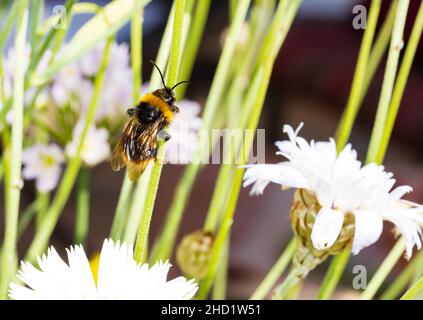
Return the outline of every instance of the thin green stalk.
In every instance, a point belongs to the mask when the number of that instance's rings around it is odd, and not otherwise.
[[[150,224],[159,183],[162,170],[165,151],[164,145],[159,147],[158,161],[155,163],[151,173],[151,177],[149,183],[149,189],[147,194],[139,228],[135,245],[134,254],[134,259],[138,262],[145,262],[147,246],[147,241],[149,233]],[[172,87],[178,80],[179,65],[183,39],[182,40],[182,35],[185,6],[185,0],[175,0],[175,6],[173,22],[172,38],[167,77],[167,86]]]
[[[338,150],[342,150],[348,140],[357,114],[360,106],[359,104],[363,89],[363,83],[366,73],[367,66],[375,32],[382,0],[373,0],[371,4],[368,17],[368,21],[366,26],[359,53],[357,63],[348,100],[343,117],[340,123],[340,128],[336,135],[337,137],[337,142]]]
[[[236,128],[241,129],[245,129],[251,110],[243,108],[242,113],[243,116],[239,116],[238,110],[242,104],[242,99],[254,68],[259,50],[262,43],[264,34],[269,23],[269,18],[267,14],[267,8],[265,5],[257,15],[262,19],[258,19],[255,32],[244,58],[241,62],[239,68],[235,72],[236,76],[231,85],[229,91],[227,98],[228,117],[227,126],[229,130]],[[223,163],[220,168],[204,225],[204,230],[213,232],[217,226],[223,204],[227,201],[227,195],[232,185],[236,151],[239,150],[242,139],[236,139],[240,137],[235,136],[235,143],[230,134],[224,138],[223,150],[224,154]]]
[[[381,92],[374,125],[369,145],[366,161],[368,163],[378,161],[378,154],[381,147],[383,135],[385,130],[386,122],[392,95],[399,57],[401,49],[403,45],[403,32],[409,4],[409,0],[403,0],[398,3],[397,11],[395,19],[387,61]]]
[[[29,30],[30,34],[30,40],[31,48],[35,48],[35,44],[38,43],[39,37],[36,32],[37,29],[40,22],[43,18],[44,10],[44,1],[42,0],[33,0],[31,9],[30,26]]]
[[[290,242],[272,268],[257,288],[251,296],[249,300],[260,300],[264,299],[269,292],[274,286],[289,264],[296,250],[298,244],[295,237]]]
[[[363,82],[362,95],[361,94],[359,105],[361,106],[365,96],[367,92],[371,82],[380,64],[384,55],[388,48],[395,19],[396,12],[398,0],[392,0],[389,10],[381,27],[370,54],[366,72]]]
[[[222,250],[220,265],[216,274],[216,278],[213,286],[212,297],[213,300],[223,300],[226,298],[227,282],[229,255],[230,240],[228,238]]]
[[[322,300],[329,300],[333,293],[344,271],[349,259],[350,255],[350,250],[345,250],[334,257],[332,261],[317,295],[317,299]]]
[[[209,132],[212,126],[214,116],[216,115],[219,104],[223,95],[228,78],[228,73],[234,56],[237,40],[249,6],[250,0],[239,0],[238,7],[236,13],[230,28],[226,42],[221,55],[204,110],[202,118],[202,130]],[[175,196],[173,197],[165,222],[164,227],[153,251],[153,261],[160,260],[167,260],[170,256],[175,244],[176,237],[185,207],[198,172],[201,166],[200,163],[189,163],[181,179],[176,188]],[[199,155],[200,152],[204,152],[202,146],[197,146],[195,153],[198,159],[204,159],[204,154]]]
[[[56,28],[52,28],[44,39],[44,41],[40,43],[40,45],[32,49],[31,59],[27,70],[26,81],[26,86],[29,86],[29,80],[31,77],[33,72],[36,68],[42,57],[54,39],[56,35],[60,30]],[[65,4],[64,12],[71,12],[73,6],[76,0],[68,0]]]
[[[137,196],[133,197],[131,208],[129,208],[128,217],[126,223],[125,231],[123,235],[123,240],[129,243],[134,243],[136,239],[138,228],[140,224],[141,217],[140,212],[142,213],[142,209],[145,203],[148,187],[149,179],[141,179],[141,181],[137,183],[134,193]]]
[[[421,277],[406,293],[402,296],[400,300],[411,300],[417,298],[419,294],[423,291],[423,277]]]
[[[50,195],[49,193],[37,191],[36,200],[37,198],[37,204],[36,221],[35,226],[36,224],[36,230],[38,230],[42,224],[43,219],[46,212],[48,208],[50,199]]]
[[[391,36],[392,29],[394,22],[398,0],[393,0],[386,18],[385,19],[380,31],[375,41],[368,60],[361,89],[356,108],[353,107],[349,110],[345,109],[338,127],[336,136],[338,136],[342,133],[343,135],[348,136],[342,143],[337,142],[338,150],[341,150],[345,145],[349,137],[359,109],[362,105],[362,103],[372,80],[379,66],[383,56],[389,44],[389,40]],[[347,114],[354,117],[349,119],[353,123],[347,122]],[[358,66],[357,64],[355,73],[357,73]],[[348,98],[350,100],[356,100]]]
[[[361,297],[362,300],[368,300],[373,298],[386,278],[402,255],[405,249],[406,245],[406,240],[402,237],[395,245],[387,256],[374,275],[369,283],[367,287],[362,294]]]
[[[133,103],[135,104],[138,102],[142,83],[142,75],[141,71],[142,65],[142,42],[143,8],[141,7],[138,11],[134,13],[131,23],[131,65],[133,76]],[[126,216],[129,211],[130,206],[129,202],[131,198],[133,188],[133,184],[125,174],[121,189],[117,206],[111,230],[110,237],[116,241],[122,237],[126,220]]]
[[[387,118],[382,137],[382,141],[377,154],[376,161],[378,163],[382,163],[388,146],[399,108],[404,91],[419,42],[422,33],[423,23],[423,3],[421,3],[413,28],[409,39],[407,45],[394,87],[391,101],[389,106],[389,110]]]
[[[12,125],[10,159],[10,188],[6,190],[7,202],[5,217],[5,227],[4,240],[1,261],[0,288],[0,298],[3,299],[7,298],[8,286],[9,280],[14,276],[16,265],[16,253],[20,196],[20,191],[22,187],[21,166],[21,160],[23,140],[23,121],[24,99],[24,65],[23,65],[25,50],[26,33],[28,21],[28,1],[21,1],[17,10],[17,26],[15,40],[15,57],[17,62],[14,67],[13,104],[14,119]]]
[[[8,38],[11,33],[11,31],[16,20],[16,16],[19,5],[19,1],[14,1],[9,10],[7,14],[6,18],[1,26],[0,39],[0,52],[3,52],[4,46]]]
[[[19,218],[18,229],[18,239],[20,238],[34,217],[37,211],[38,207],[38,199],[35,199],[32,203],[25,208]]]
[[[290,270],[290,271],[288,275],[285,279],[275,290],[272,299],[277,300],[284,300],[288,299],[289,294],[293,291],[291,290],[296,287],[301,281],[302,280],[301,275],[303,270],[299,267],[295,268],[295,267]]]
[[[85,120],[84,129],[81,135],[76,154],[70,161],[62,179],[62,181],[54,198],[47,212],[42,226],[35,236],[28,250],[26,257],[27,260],[32,262],[41,252],[46,246],[63,209],[68,199],[76,179],[82,163],[80,156],[89,128],[93,122],[100,95],[108,60],[112,38],[109,38],[106,45],[99,70],[94,82],[94,89]]]
[[[133,98],[135,104],[138,101],[142,82],[141,74],[142,60],[142,37],[143,15],[143,7],[139,11],[135,12],[132,19],[131,26],[131,64],[133,75]]]
[[[263,106],[273,67],[273,64],[290,28],[301,2],[300,0],[295,0],[286,5],[284,1],[279,2],[276,12],[265,38],[258,62],[253,82],[249,90],[245,101],[245,105],[253,104],[252,112],[246,129],[256,130]],[[236,171],[233,185],[222,221],[220,229],[217,235],[215,243],[213,247],[207,276],[200,285],[198,296],[201,299],[205,299],[214,280],[217,268],[219,264],[220,254],[225,241],[230,231],[233,222],[233,218],[242,184],[244,169],[239,169]],[[237,163],[247,163],[253,140],[253,135],[245,137],[243,145],[243,152],[240,152],[239,158]]]
[[[416,270],[419,264],[423,257],[423,251],[420,251],[416,257],[409,263],[407,265],[400,275],[395,278],[395,279],[383,293],[380,297],[381,300],[390,300],[395,299],[401,294],[411,281]]]
[[[200,0],[202,1],[197,1],[189,34],[186,42],[184,47],[182,56],[185,62],[180,66],[179,78],[183,80],[190,78],[191,74],[201,41],[204,31],[205,26],[207,19],[211,0]],[[176,95],[178,101],[184,96],[187,86],[180,86],[176,88]]]
[[[88,168],[81,168],[77,181],[76,208],[75,234],[74,236],[75,240],[75,244],[80,244],[85,245],[88,232],[89,228],[90,206],[90,173]]]
[[[129,211],[130,207],[130,202],[134,183],[129,180],[129,179],[126,173],[125,173],[118,201],[111,229],[110,236],[114,241],[121,239],[125,226],[126,220],[126,216]]]

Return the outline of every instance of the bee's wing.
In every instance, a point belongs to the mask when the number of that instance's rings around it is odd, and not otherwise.
[[[139,125],[138,119],[136,117],[132,117],[125,126],[120,138],[113,151],[112,155],[111,166],[114,171],[118,171],[126,165],[128,161],[128,155],[126,151],[125,145],[126,145],[128,141],[136,140],[136,135],[137,129]]]
[[[122,168],[126,163],[128,170],[128,176],[131,181],[136,181],[147,167],[150,161],[155,159],[157,144],[157,135],[163,125],[163,119],[147,124],[141,123],[134,117],[130,121],[125,128],[120,141],[116,147],[112,161],[112,168]]]

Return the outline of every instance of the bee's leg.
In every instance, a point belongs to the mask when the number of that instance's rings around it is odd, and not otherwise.
[[[127,114],[132,117],[133,116],[135,116],[137,111],[137,109],[135,108],[129,108],[131,109],[127,109]]]
[[[171,135],[167,132],[164,130],[166,129],[163,129],[158,132],[157,137],[160,140],[164,140],[166,143],[169,139],[170,141]]]
[[[180,111],[178,107],[177,107],[175,104],[173,108],[175,113],[178,113]]]

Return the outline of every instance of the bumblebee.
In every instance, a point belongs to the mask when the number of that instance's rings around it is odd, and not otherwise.
[[[179,85],[189,81],[181,81],[169,89],[165,84],[163,75],[158,66],[152,61],[151,61],[158,71],[162,80],[163,88],[154,91],[146,94],[141,97],[139,103],[133,108],[128,109],[127,113],[130,119],[124,128],[120,138],[114,149],[111,162],[111,167],[116,172],[127,165],[128,176],[131,181],[136,181],[141,175],[147,167],[150,162],[157,160],[158,146],[158,140],[161,139],[167,141],[172,137],[164,130],[173,120],[174,113],[180,112],[178,108],[175,104],[176,99],[173,90]]]

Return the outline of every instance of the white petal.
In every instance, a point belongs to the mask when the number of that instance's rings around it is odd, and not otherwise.
[[[354,211],[355,219],[355,231],[353,244],[352,249],[352,254],[357,254],[364,248],[376,242],[379,238],[382,232],[383,228],[383,220],[381,216],[375,212],[363,211],[358,210]]]
[[[341,231],[344,219],[344,214],[341,212],[336,210],[325,208],[323,207],[319,212],[314,223],[312,231],[311,237],[314,247],[318,250],[323,250],[328,248],[332,246],[337,239]]]
[[[248,166],[244,176],[244,188],[254,183],[253,189],[251,190],[250,194],[261,194],[269,183],[271,182],[279,184],[286,188],[286,187],[299,188],[309,188],[309,184],[306,178],[301,175],[298,171],[290,166],[288,162],[273,165],[269,164],[263,164]]]

